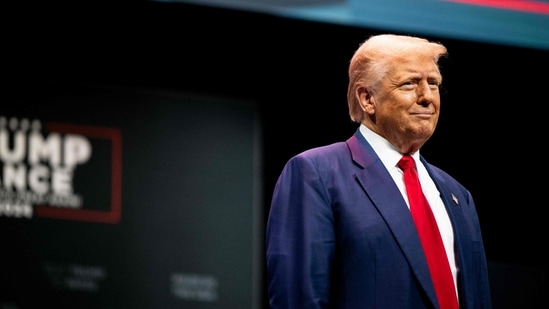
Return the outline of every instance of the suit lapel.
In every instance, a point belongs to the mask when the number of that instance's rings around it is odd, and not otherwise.
[[[464,259],[464,252],[472,249],[463,247],[466,242],[462,239],[471,239],[475,237],[470,231],[470,227],[463,213],[463,210],[461,204],[466,205],[467,201],[467,197],[462,195],[460,191],[452,192],[448,185],[446,183],[445,179],[435,172],[433,170],[422,158],[422,160],[428,172],[435,183],[445,206],[453,227],[455,252],[457,260],[459,261]]]
[[[418,281],[432,302],[436,304],[436,297],[433,285],[430,276],[429,271],[413,221],[408,208],[398,188],[390,175],[371,147],[359,132],[346,141],[352,154],[353,161],[362,168],[357,170],[356,178],[376,208],[387,223],[407,260]]]

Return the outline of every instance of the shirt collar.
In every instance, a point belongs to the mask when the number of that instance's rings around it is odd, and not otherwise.
[[[402,156],[394,146],[387,140],[370,129],[363,124],[361,124],[359,128],[361,133],[371,146],[374,150],[377,155],[387,169],[389,170],[395,167]],[[419,162],[419,149],[412,156],[416,162]]]

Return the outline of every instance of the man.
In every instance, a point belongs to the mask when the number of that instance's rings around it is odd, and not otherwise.
[[[480,226],[474,202],[468,190],[448,174],[427,162],[419,153],[421,147],[432,135],[439,119],[441,75],[437,61],[448,52],[443,45],[415,37],[386,34],[370,37],[356,50],[349,67],[348,103],[351,120],[359,124],[357,131],[346,141],[308,150],[290,159],[283,169],[275,187],[267,225],[266,244],[268,297],[271,308],[291,309],[324,308],[359,309],[450,308],[491,308],[487,266]],[[411,210],[412,198],[398,163],[404,155],[415,160],[422,190],[428,202],[427,208],[433,213],[437,232],[425,234],[439,238],[442,257],[431,258],[432,245],[422,244],[424,223],[419,223]],[[439,288],[437,276],[447,273],[446,287]],[[438,264],[444,270],[434,270],[431,262]]]

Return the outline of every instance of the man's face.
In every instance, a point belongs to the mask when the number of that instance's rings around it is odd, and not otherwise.
[[[388,72],[377,91],[370,96],[370,102],[372,109],[375,130],[400,149],[410,146],[419,148],[433,133],[438,122],[440,107],[440,99],[439,88],[442,78],[436,66],[431,57],[418,55],[395,60],[391,62]]]

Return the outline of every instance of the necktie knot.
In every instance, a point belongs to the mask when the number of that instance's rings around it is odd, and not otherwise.
[[[403,171],[408,169],[415,168],[415,162],[413,158],[409,155],[404,155],[400,160],[397,165]]]

